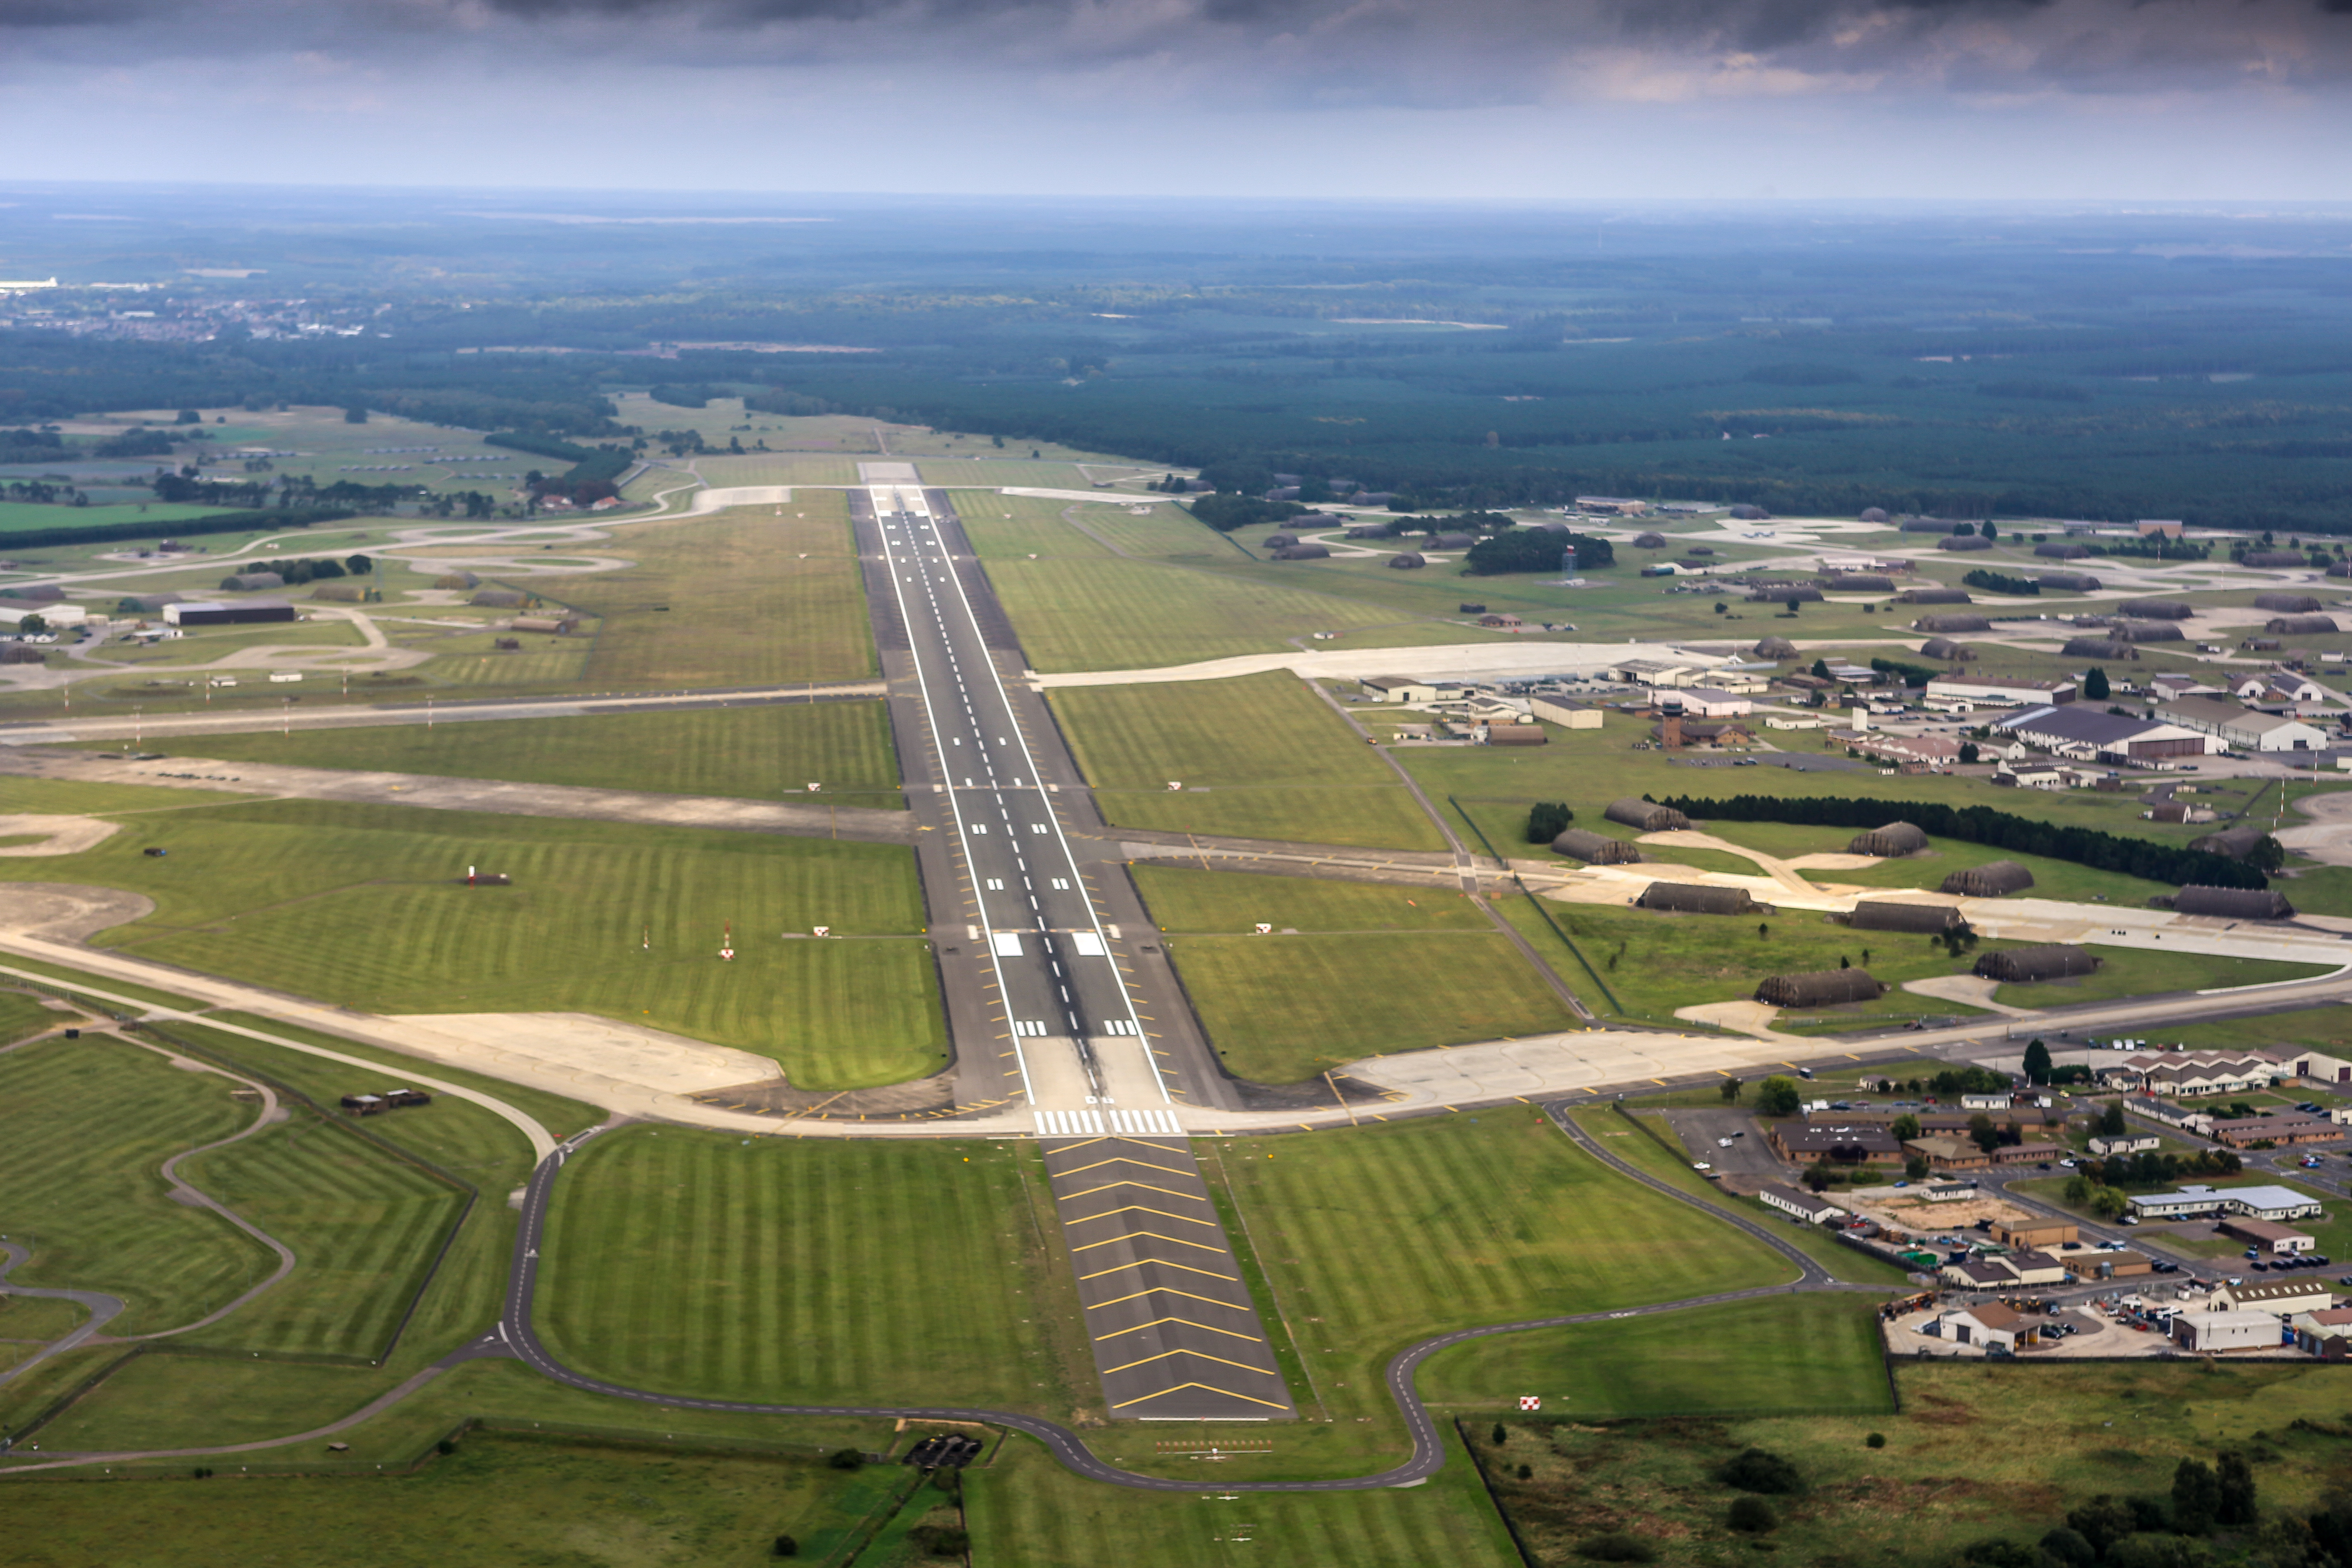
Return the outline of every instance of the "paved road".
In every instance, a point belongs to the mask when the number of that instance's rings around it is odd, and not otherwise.
[[[96,1334],[126,1308],[121,1298],[95,1291],[36,1288],[5,1283],[9,1273],[28,1260],[30,1253],[15,1242],[0,1241],[0,1292],[30,1298],[69,1300],[82,1307],[89,1315],[89,1320],[64,1337],[47,1345],[13,1368],[0,1371],[0,1384],[5,1384],[42,1363],[77,1348]]]

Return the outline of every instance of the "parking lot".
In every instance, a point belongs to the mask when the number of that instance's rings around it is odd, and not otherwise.
[[[1777,1181],[1788,1180],[1788,1172],[1765,1142],[1748,1112],[1736,1108],[1672,1109],[1662,1113],[1696,1162],[1707,1162],[1717,1173]]]

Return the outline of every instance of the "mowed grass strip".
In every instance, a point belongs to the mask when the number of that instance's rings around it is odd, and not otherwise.
[[[773,1056],[797,1085],[842,1089],[899,1081],[943,1066],[946,1039],[929,949],[919,940],[872,940],[919,933],[924,917],[910,852],[896,847],[569,820],[541,820],[320,802],[270,802],[131,818],[123,831],[84,855],[12,863],[54,881],[127,888],[155,899],[155,915],[102,934],[105,946],[383,1014],[583,1011]],[[464,887],[467,866],[512,875],[511,888]],[[738,957],[722,964],[717,952],[730,920]],[[844,940],[793,937],[826,923]]]
[[[1138,862],[1130,871],[1156,922],[1164,931],[1248,933],[1260,922],[1305,933],[1418,930],[1491,932],[1494,927],[1467,898],[1449,887],[1419,888],[1204,869],[1182,865]]]
[[[656,521],[616,528],[613,549],[636,561],[631,569],[565,581],[544,591],[603,620],[585,679],[598,688],[683,688],[863,679],[877,669],[855,547],[841,492],[810,490],[784,507],[744,507],[706,518]]]
[[[1215,1146],[1214,1159],[1248,1224],[1248,1232],[1323,1403],[1342,1421],[1364,1415],[1394,1426],[1381,1369],[1406,1343],[1456,1329],[1537,1317],[1633,1307],[1790,1280],[1793,1266],[1732,1226],[1619,1174],[1580,1151],[1533,1108],[1509,1107],[1465,1115]]]
[[[465,1207],[465,1194],[455,1186],[340,1128],[306,1112],[246,1141],[184,1163],[181,1172],[195,1185],[294,1250],[299,1266],[285,1282],[199,1336],[199,1342],[284,1352],[372,1356],[381,1350],[414,1297],[446,1235]]]
[[[1283,653],[1292,639],[1318,631],[1365,627],[1413,618],[1404,613],[1313,591],[1290,583],[1233,577],[1151,562],[1064,557],[1033,561],[1000,559],[989,563],[989,577],[1014,626],[1032,668],[1043,672],[1150,668],[1253,653]]]
[[[1024,559],[1030,555],[1108,558],[1112,552],[1066,521],[1063,513],[1074,503],[1047,498],[1018,497],[982,491],[963,491],[951,494],[950,500],[976,553],[984,560]]]
[[[957,1404],[1066,1410],[1069,1392],[1060,1385],[1039,1309],[1047,1261],[1013,1150],[983,1144],[905,1141],[755,1140],[667,1129],[618,1131],[594,1141],[571,1163],[556,1192],[543,1253],[537,1324],[560,1359],[624,1384],[688,1395],[825,1404]]]
[[[1435,1354],[1421,1368],[1420,1391],[1433,1404],[1515,1415],[1519,1395],[1539,1395],[1546,1414],[1584,1419],[1816,1410],[1893,1410],[1873,1300],[1861,1295],[1782,1297],[1475,1340]]]
[[[217,1215],[173,1202],[159,1166],[174,1153],[229,1136],[258,1114],[257,1104],[235,1101],[230,1081],[214,1074],[184,1071],[144,1049],[109,1037],[49,1040],[0,1056],[0,1231],[30,1247],[33,1258],[10,1277],[16,1285],[97,1289],[123,1298],[127,1308],[110,1331],[121,1336],[179,1327],[213,1310],[267,1277],[278,1266],[275,1256]]]
[[[0,1046],[13,1044],[56,1026],[71,1022],[73,1016],[45,1006],[37,997],[19,992],[0,992]]]
[[[1348,935],[1187,936],[1165,943],[1223,1066],[1237,1077],[1265,1083],[1297,1083],[1357,1058],[1571,1028],[1580,1022],[1508,938],[1492,931],[1479,932],[1370,932]]]
[[[2005,984],[1996,989],[1995,999],[2007,1005],[2038,1008],[2060,1007],[2128,996],[2267,984],[2314,978],[2336,972],[2329,966],[2181,952],[2161,952],[2116,947],[2099,947],[2095,952],[2102,964],[2092,974],[2035,984]]]
[[[879,700],[756,705],[717,710],[358,728],[286,734],[268,732],[204,737],[188,742],[189,752],[219,760],[742,798],[806,800],[809,781],[824,784],[820,798],[864,806],[902,806],[898,764],[886,713]]]
[[[1233,1464],[1196,1465],[1200,1491],[1173,1494],[1104,1486],[1072,1475],[1034,1441],[1013,1436],[992,1465],[966,1472],[962,1484],[967,1519],[973,1534],[972,1562],[982,1568],[1094,1568],[1114,1563],[1128,1568],[1220,1568],[1237,1560],[1286,1564],[1343,1564],[1349,1568],[1509,1568],[1522,1561],[1449,1426],[1441,1434],[1447,1451],[1444,1468],[1428,1483],[1409,1489],[1328,1493],[1217,1494],[1215,1479],[1236,1468]],[[1271,1436],[1278,1455],[1296,1426],[1277,1426],[1200,1433],[1202,1447],[1222,1436]],[[1174,1426],[1145,1426],[1152,1437],[1188,1436]],[[1139,1447],[1144,1440],[1121,1434],[1108,1441]]]
[[[1107,822],[1151,829],[1414,850],[1443,850],[1444,839],[1394,773],[1333,711],[1295,678],[1278,670],[1223,680],[1055,689],[1051,703]],[[1170,792],[1171,781],[1189,787]]]

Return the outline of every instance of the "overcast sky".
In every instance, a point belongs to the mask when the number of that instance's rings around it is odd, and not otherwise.
[[[2352,0],[0,0],[0,126],[19,177],[820,191],[1379,196],[2352,199]]]

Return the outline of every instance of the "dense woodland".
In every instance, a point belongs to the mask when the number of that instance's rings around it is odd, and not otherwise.
[[[260,337],[232,322],[210,342],[130,342],[0,327],[0,422],[28,426],[89,410],[291,403],[363,405],[453,425],[587,438],[614,436],[612,390],[651,387],[674,405],[739,394],[767,413],[853,412],[1220,471],[1238,489],[1276,469],[1400,493],[1402,508],[1556,501],[1590,491],[1755,504],[1775,511],[1849,514],[1867,506],[1968,517],[2182,518],[2200,524],[2352,533],[2352,223],[2309,214],[1657,214],[1342,209],[1186,214],[1173,250],[1164,214],[1084,215],[1041,205],[984,222],[946,207],[849,207],[785,228],[550,234],[420,210],[394,240],[341,208],[324,213],[301,239],[157,211],[119,234],[49,233],[24,203],[0,215],[0,245],[107,276],[206,251],[270,267],[271,282],[366,323],[359,336]],[[234,286],[181,280],[158,303],[218,307]]]

